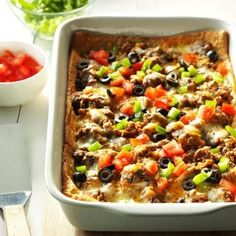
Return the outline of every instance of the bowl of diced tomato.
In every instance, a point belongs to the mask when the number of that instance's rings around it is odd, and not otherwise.
[[[33,44],[21,42],[15,42],[0,42],[0,106],[15,106],[24,104],[28,102],[38,95],[42,90],[45,85],[47,76],[47,57],[45,52],[39,47]]]

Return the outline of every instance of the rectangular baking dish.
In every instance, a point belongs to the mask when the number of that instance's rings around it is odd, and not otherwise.
[[[163,203],[159,204],[121,203],[84,202],[71,199],[65,196],[61,192],[61,166],[63,141],[65,104],[67,80],[67,71],[71,37],[76,30],[88,30],[106,33],[140,35],[169,35],[189,31],[208,29],[224,29],[230,34],[230,55],[234,69],[236,66],[236,54],[234,53],[236,45],[236,29],[234,25],[218,19],[183,17],[178,18],[172,17],[168,18],[144,17],[82,17],[65,22],[58,30],[54,39],[52,67],[52,90],[50,101],[47,139],[46,160],[46,181],[49,192],[59,201],[64,212],[71,224],[83,230],[96,231],[213,231],[217,231],[236,230],[235,218],[236,212],[236,203]]]

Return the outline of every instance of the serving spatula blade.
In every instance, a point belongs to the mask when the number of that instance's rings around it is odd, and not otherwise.
[[[5,125],[0,125],[0,206],[3,210],[4,216],[7,226],[8,236],[26,236],[30,235],[29,227],[28,226],[23,207],[29,197],[31,193],[31,187],[29,171],[28,161],[25,149],[21,126],[18,124],[9,124]]]

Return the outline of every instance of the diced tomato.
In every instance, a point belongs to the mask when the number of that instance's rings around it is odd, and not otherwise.
[[[23,65],[23,64],[25,61],[27,57],[27,54],[23,53],[18,54],[11,62],[11,65],[15,66],[19,66]]]
[[[225,189],[230,191],[232,194],[236,195],[236,184],[233,183],[223,178],[220,180],[219,186]]]
[[[100,156],[99,159],[99,164],[98,162],[99,168],[104,168],[110,165],[111,165],[112,161],[112,159],[111,155],[102,155],[104,156]]]
[[[150,138],[145,134],[141,134],[135,138],[130,138],[130,142],[132,146],[136,146],[148,143],[150,140]]]
[[[218,72],[223,76],[225,76],[228,72],[228,70],[226,65],[223,61],[222,63],[219,63],[216,70]]]
[[[121,66],[118,70],[121,74],[122,75],[127,78],[128,76],[129,78],[131,74],[132,76],[133,71],[132,68],[122,67]]]
[[[30,69],[24,65],[21,65],[19,68],[20,73],[25,77],[30,77],[31,73],[30,74]]]
[[[151,87],[148,87],[145,92],[145,96],[148,98],[153,101],[156,97],[155,88]]]
[[[150,100],[154,100],[155,99],[163,96],[166,95],[167,91],[161,86],[163,85],[160,85],[155,88],[151,87],[150,87],[146,89],[145,96],[149,98]]]
[[[162,97],[160,98],[159,98],[154,101],[154,105],[158,108],[162,108],[168,110],[170,106],[170,99],[169,99],[166,97]]]
[[[154,175],[156,174],[158,170],[158,166],[156,161],[152,160],[148,161],[146,164],[145,162],[145,166],[144,166],[146,170],[147,170],[149,174]]]
[[[167,178],[163,177],[164,178],[159,178],[158,182],[157,183],[157,192],[161,193],[162,192],[166,190],[168,188],[169,182]]]
[[[15,58],[15,57],[14,53],[9,50],[5,50],[2,55],[2,57],[9,59],[11,59]]]
[[[223,103],[221,109],[224,113],[228,115],[233,116],[235,115],[235,107],[232,105],[225,103]]]
[[[7,73],[8,67],[4,64],[0,64],[0,74],[4,74],[5,75],[6,71]]]
[[[122,99],[122,95],[123,96],[125,92],[124,88],[118,87],[111,87],[110,90],[112,93],[112,94],[116,96],[116,98],[120,99],[121,97]]]
[[[124,150],[123,150],[117,154],[114,161],[113,162],[115,166],[115,167],[118,171],[122,171],[123,167],[131,163],[133,158],[133,156],[131,152]]]
[[[166,152],[162,149],[158,152],[158,156],[159,158],[166,157],[167,156]]]
[[[178,143],[174,140],[173,140],[167,144],[166,143],[163,147],[163,149],[166,153],[168,157],[181,156],[184,154],[184,150],[182,148],[181,144]]]
[[[185,114],[185,115],[180,118],[180,121],[186,125],[190,123],[190,122],[196,118],[196,114],[192,111],[189,111],[189,112]]]
[[[198,112],[200,116],[203,120],[208,122],[209,121],[211,120],[215,113],[215,108],[211,106],[202,105],[202,107],[201,105]]]
[[[115,164],[115,169],[119,172],[121,172],[122,171],[124,166],[123,165],[122,160],[118,159],[117,159],[113,161],[114,166]]]
[[[24,64],[28,66],[31,70],[35,70],[35,69],[38,65],[38,64],[35,59],[34,59],[31,57],[27,55],[25,59],[25,60]]]
[[[165,95],[166,95],[167,91],[161,86],[163,85],[160,85],[156,87],[155,90],[155,94],[157,98],[161,97]]]
[[[131,116],[134,114],[133,106],[131,104],[127,103],[128,104],[125,104],[121,107],[120,112],[126,115]]]
[[[172,175],[177,177],[179,176],[185,172],[187,168],[187,166],[184,161],[180,161],[175,167],[172,173]]]
[[[122,85],[125,80],[123,76],[120,76],[111,81],[110,86],[122,86]]]
[[[32,76],[42,69],[42,68],[32,57],[25,53],[20,53],[16,55],[9,50],[5,50],[0,56],[0,82],[12,82],[22,80]]]
[[[141,70],[143,63],[141,60],[140,62],[134,63],[132,66],[134,73]]]
[[[125,92],[127,95],[131,95],[133,90],[134,85],[129,81],[125,80],[122,84],[122,86],[125,90]]]
[[[93,59],[98,63],[102,65],[108,66],[106,65],[108,65],[108,61],[109,53],[107,51],[103,50],[93,51],[93,49],[90,53],[90,55],[89,55],[91,59]]]
[[[194,53],[187,53],[183,55],[183,57],[184,61],[185,61],[190,64],[195,64],[197,62],[198,56]]]

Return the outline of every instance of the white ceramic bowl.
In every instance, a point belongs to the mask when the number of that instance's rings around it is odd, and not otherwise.
[[[0,82],[0,106],[15,106],[24,104],[28,102],[39,94],[43,88],[46,82],[47,74],[47,55],[42,49],[37,46],[33,44],[13,41],[7,42],[0,42],[0,55],[5,50],[10,50],[14,53],[22,53],[22,52],[26,53],[35,59],[42,67],[42,68],[38,73],[33,76],[26,79],[14,82]]]

